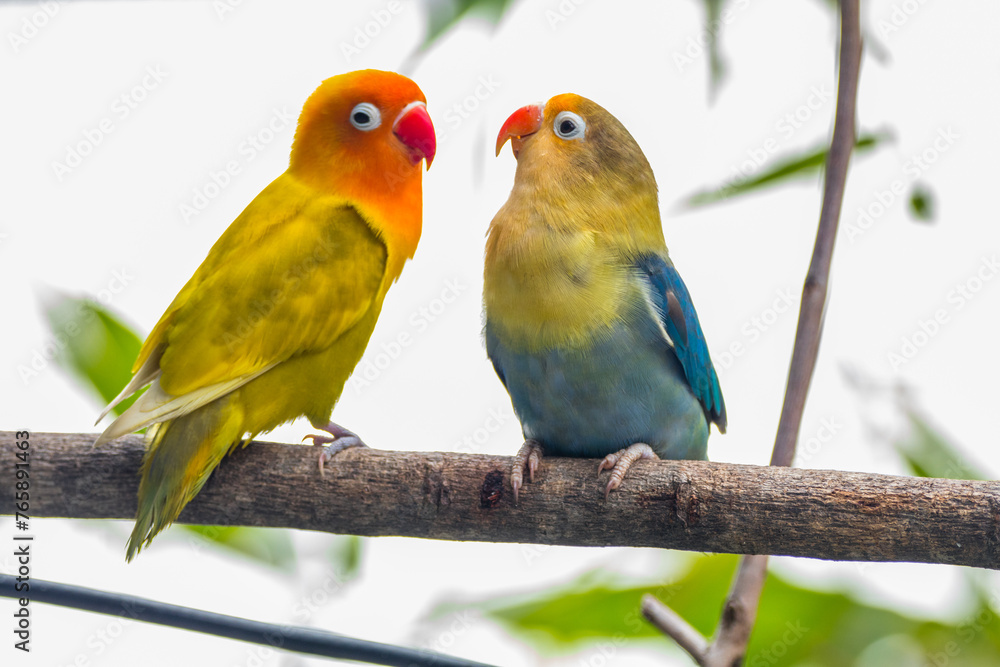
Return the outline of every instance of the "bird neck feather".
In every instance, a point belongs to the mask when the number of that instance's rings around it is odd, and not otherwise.
[[[387,247],[387,279],[383,290],[397,280],[407,259],[413,258],[422,232],[422,175],[420,166],[395,169],[389,164],[380,164],[361,169],[342,169],[332,174],[326,169],[327,178],[323,180],[310,176],[320,170],[294,168],[287,173],[319,193],[337,197],[355,208]],[[382,173],[382,178],[372,176]]]

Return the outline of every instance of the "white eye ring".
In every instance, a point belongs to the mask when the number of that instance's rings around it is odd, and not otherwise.
[[[578,115],[569,111],[563,111],[558,114],[555,119],[553,125],[553,129],[556,135],[561,138],[567,140],[583,139],[586,131],[586,122]]]
[[[356,129],[367,132],[379,127],[381,123],[381,115],[379,109],[371,103],[363,102],[357,105],[351,110],[350,117],[350,122]]]

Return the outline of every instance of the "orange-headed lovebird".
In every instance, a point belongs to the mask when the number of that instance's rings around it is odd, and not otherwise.
[[[336,444],[325,452],[360,443],[354,434],[328,421],[346,381],[363,354],[381,310],[386,292],[415,252],[422,226],[422,161],[429,167],[435,154],[435,135],[422,90],[408,78],[390,72],[367,70],[327,78],[307,100],[300,115],[287,171],[265,188],[230,225],[165,312],[145,342],[133,367],[134,377],[108,409],[149,383],[151,387],[98,438],[97,445],[148,426],[147,450],[142,463],[136,523],[127,545],[128,561],[179,515],[227,453],[258,435],[303,415],[333,438],[314,436],[314,441]]]
[[[511,196],[490,223],[486,250],[484,280],[485,341],[488,355],[510,396],[525,439],[511,473],[516,502],[526,464],[531,478],[543,452],[561,456],[604,457],[597,470],[612,469],[605,496],[620,485],[630,465],[638,458],[705,459],[710,422],[725,432],[726,413],[721,390],[690,295],[668,254],[661,226],[656,185],[650,165],[635,140],[617,119],[596,103],[571,93],[551,98],[547,104],[524,106],[509,117],[498,135],[496,152],[510,139],[518,163]]]

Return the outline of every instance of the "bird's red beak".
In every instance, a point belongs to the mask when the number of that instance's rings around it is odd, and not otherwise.
[[[431,119],[423,102],[412,102],[404,108],[395,121],[393,127],[393,134],[409,149],[411,161],[414,165],[418,164],[422,159],[426,159],[427,168],[429,169],[436,153],[436,137]]]
[[[497,138],[496,147],[497,157],[509,138],[510,139],[514,156],[517,157],[525,138],[535,133],[541,128],[543,116],[543,107],[539,104],[531,104],[523,107],[514,112],[503,125]]]

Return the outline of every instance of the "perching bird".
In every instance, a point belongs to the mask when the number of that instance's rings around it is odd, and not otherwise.
[[[422,226],[422,160],[430,167],[437,143],[422,91],[410,79],[394,73],[365,69],[326,79],[306,101],[298,122],[287,171],[265,188],[231,224],[148,336],[133,367],[134,377],[105,411],[149,383],[151,387],[98,438],[97,445],[148,426],[147,450],[142,463],[136,524],[127,544],[128,561],[179,515],[227,453],[264,432],[303,415],[333,437],[311,436],[317,444],[334,443],[323,455],[361,442],[354,434],[328,421],[345,383],[364,352],[389,289],[416,250]]]
[[[545,106],[531,104],[513,113],[501,128],[496,145],[497,156],[509,139],[518,163],[513,190],[489,226],[484,273],[485,340],[488,355],[507,390],[526,439],[515,460],[511,478],[516,502],[526,464],[531,480],[543,452],[559,456],[604,457],[597,470],[612,469],[605,496],[620,485],[630,465],[640,458],[705,459],[710,422],[725,433],[726,413],[721,390],[690,295],[668,255],[662,231],[654,175],[643,153],[625,127],[602,107],[578,95],[566,94],[551,98]]]

